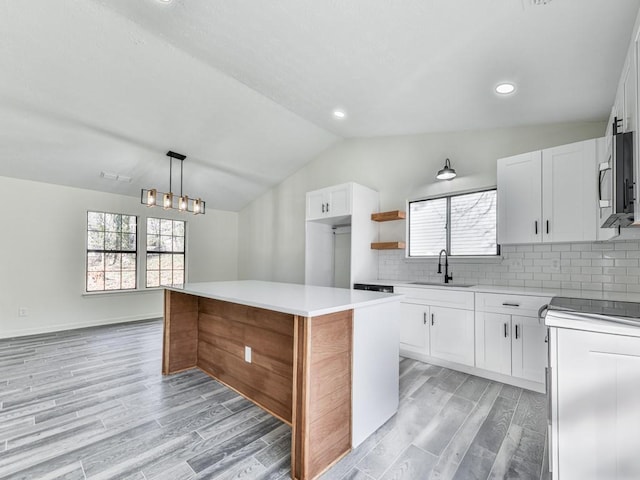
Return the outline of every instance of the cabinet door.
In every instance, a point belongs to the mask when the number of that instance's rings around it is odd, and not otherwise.
[[[474,350],[474,312],[466,310],[431,306],[430,311],[431,315],[430,344],[431,356],[450,361],[473,366],[475,357]]]
[[[498,243],[503,244],[540,243],[542,236],[541,231],[541,152],[537,151],[502,159],[497,161],[497,192],[498,228]]]
[[[552,345],[557,351],[557,365],[553,365],[554,413],[556,423],[554,431],[557,435],[552,444],[558,462],[552,477],[564,480],[617,479],[640,479],[640,407],[640,338],[563,329],[558,329],[557,345]]]
[[[429,355],[429,327],[428,323],[429,313],[429,306],[421,304],[406,303],[402,301],[401,306],[400,333],[400,349],[408,351],[418,353],[425,355]]]
[[[545,382],[545,369],[547,362],[547,344],[545,343],[546,331],[546,326],[540,324],[537,318],[533,317],[512,316],[512,374],[513,376],[541,383]]]
[[[327,216],[331,217],[349,215],[351,214],[351,190],[350,185],[344,185],[337,187],[333,187],[329,189],[326,204]]]
[[[319,190],[315,191],[309,192],[306,195],[307,210],[306,215],[307,220],[325,217],[326,203],[327,194],[326,190]]]
[[[542,186],[543,242],[595,241],[597,237],[596,219],[598,211],[593,207],[597,194],[597,178],[596,171],[593,167],[596,161],[596,139],[590,140],[543,150],[542,155]]]
[[[511,315],[494,313],[480,312],[476,312],[476,367],[492,371],[507,375],[511,375],[511,360],[512,356],[511,347]]]

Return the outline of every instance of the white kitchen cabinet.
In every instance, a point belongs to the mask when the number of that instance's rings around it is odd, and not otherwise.
[[[502,244],[514,244],[548,242],[596,241],[597,236],[597,211],[595,207],[597,199],[597,150],[596,139],[584,141],[501,159],[497,162],[498,220],[498,242]]]
[[[547,361],[546,328],[537,315],[539,309],[550,301],[550,297],[544,297],[517,295],[478,293],[476,297],[476,324],[475,347],[476,356],[475,363],[478,368],[518,378],[530,382],[542,389]]]
[[[313,220],[337,217],[346,216],[351,214],[352,184],[349,183],[330,187],[306,193],[306,200],[307,210],[306,217],[307,220]]]
[[[394,292],[405,294],[405,299],[401,304],[402,315],[400,321],[400,349],[402,354],[424,361],[442,360],[459,364],[473,366],[474,362],[474,292],[451,289],[433,289],[421,287],[395,287]]]
[[[497,220],[498,236],[498,243],[505,244],[534,243],[541,241],[541,218],[542,172],[541,153],[537,151],[497,160],[497,206],[498,216]]]
[[[605,479],[616,480],[640,478],[640,427],[640,338],[636,337],[560,328],[550,328],[551,388],[551,430],[550,455],[552,462],[553,478],[564,480],[588,480]]]
[[[405,351],[410,351],[420,354],[424,354],[429,351],[429,330],[428,319],[430,315],[430,309],[429,305],[401,302],[400,341],[400,348]]]
[[[431,326],[430,331],[430,356],[466,365],[474,366],[474,312],[460,309],[431,306],[430,311]]]
[[[539,383],[544,383],[545,379],[545,369],[547,362],[546,327],[536,317],[512,316],[511,328],[512,348],[512,376]]]
[[[376,242],[379,236],[379,224],[371,220],[371,213],[379,210],[379,193],[369,188],[352,182],[306,193],[307,220],[305,224],[305,283],[310,285],[351,288],[354,283],[366,281],[378,276],[378,252],[370,248],[371,243]]]

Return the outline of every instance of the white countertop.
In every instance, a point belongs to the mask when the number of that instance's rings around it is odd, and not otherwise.
[[[400,301],[403,295],[328,287],[251,280],[240,281],[188,283],[181,287],[166,287],[170,290],[228,302],[251,306],[306,317],[310,317],[388,302]]]
[[[566,312],[554,310],[549,310],[545,317],[545,326],[552,327],[570,329],[610,334],[640,337],[640,324],[638,320],[621,317],[609,316],[605,316],[572,312]]]
[[[358,283],[363,283],[379,285],[391,285],[395,286],[436,289],[451,289],[484,293],[491,293],[553,297],[557,296],[575,298],[632,302],[640,303],[640,293],[612,292],[581,290],[573,290],[558,288],[551,289],[531,287],[515,287],[505,286],[475,285],[468,287],[457,287],[454,282],[451,286],[439,285],[419,285],[410,280],[386,280],[382,279],[363,282]]]

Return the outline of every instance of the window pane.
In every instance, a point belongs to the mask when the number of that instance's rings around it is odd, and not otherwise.
[[[135,270],[136,268],[136,255],[134,254],[122,254],[122,269],[125,270]]]
[[[446,225],[447,198],[439,198],[437,199],[412,202],[409,205],[409,256],[421,256],[438,255],[442,248],[446,248],[446,238],[447,236]]]
[[[156,218],[148,218],[147,221],[147,234],[150,235],[159,235],[160,233],[160,219]]]
[[[173,284],[176,285],[180,285],[184,283],[184,272],[181,270],[174,270],[173,273]]]
[[[169,236],[164,236],[164,235],[160,237],[161,245],[161,251],[166,252],[171,252],[173,247],[172,242],[173,237]]]
[[[113,232],[107,232],[103,235],[105,235],[105,240],[104,249],[113,251],[120,250],[121,248],[120,234]]]
[[[125,251],[135,251],[136,249],[136,235],[134,234],[126,234],[126,233],[121,235],[121,239],[122,243],[121,245],[121,249]]]
[[[173,226],[173,235],[175,236],[179,236],[184,237],[185,223],[184,221],[174,221]]]
[[[117,290],[121,289],[121,273],[118,271],[114,271],[110,272],[105,272],[105,290]]]
[[[119,271],[121,268],[121,254],[117,253],[105,253],[105,271]]]
[[[173,257],[173,268],[177,269],[184,270],[184,255],[180,254],[174,254]]]
[[[87,255],[87,272],[97,272],[104,271],[104,253],[89,252]]]
[[[87,292],[94,291],[100,291],[104,290],[104,272],[89,272],[87,275]]]
[[[135,271],[123,271],[121,275],[122,275],[121,280],[122,281],[121,288],[124,289],[135,289],[136,276]]]
[[[87,248],[90,250],[104,250],[104,233],[96,231],[88,231],[88,239]]]
[[[160,251],[160,236],[158,235],[147,235],[147,250],[150,251]]]
[[[160,284],[169,286],[172,285],[172,271],[170,270],[168,271],[161,271],[160,274]]]
[[[160,233],[163,235],[167,235],[171,236],[173,233],[173,220],[161,219],[160,222],[160,226],[161,228]]]
[[[160,255],[160,269],[163,270],[171,270],[172,268],[172,255],[170,254],[164,254]]]
[[[147,254],[147,270],[159,270],[160,266],[159,265],[159,255],[157,254]]]
[[[147,279],[146,286],[149,287],[157,287],[160,285],[159,282],[159,271],[147,271]]]
[[[487,191],[451,197],[451,255],[497,255],[496,223],[496,190]]]
[[[123,215],[122,218],[122,232],[135,234],[136,233],[137,221],[137,217],[135,216],[127,215]]]
[[[88,212],[88,230],[97,231],[104,231],[104,214],[100,212]]]
[[[105,216],[105,230],[108,232],[116,232],[121,231],[121,220],[122,216],[118,214],[114,214],[106,213]]]
[[[177,252],[184,252],[184,237],[173,237],[173,247],[172,251]]]

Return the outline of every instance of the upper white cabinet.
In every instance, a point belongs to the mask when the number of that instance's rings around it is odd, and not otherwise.
[[[497,160],[498,220],[498,242],[502,244],[512,244],[546,242],[595,241],[597,237],[597,156],[596,139],[589,140]]]
[[[371,243],[378,240],[379,233],[378,224],[371,220],[371,213],[379,210],[379,197],[378,192],[359,184],[351,182],[306,193],[305,252],[305,283],[312,285],[351,288],[353,283],[366,281],[378,277],[378,253],[370,248]]]
[[[352,197],[353,191],[352,184],[349,183],[330,187],[314,191],[308,192],[306,196],[306,220],[312,220],[350,215],[352,211]]]
[[[523,154],[498,160],[497,167],[497,182],[498,242],[502,244],[515,243],[532,243],[541,241],[541,221],[542,170],[541,151]]]

